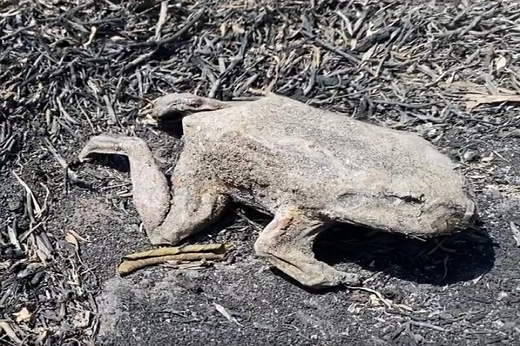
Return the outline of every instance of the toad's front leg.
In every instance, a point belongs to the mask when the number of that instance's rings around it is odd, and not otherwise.
[[[317,235],[325,229],[325,225],[322,221],[308,217],[296,207],[282,207],[276,213],[273,219],[261,233],[255,244],[256,253],[268,262],[304,286],[317,289],[342,285],[356,285],[360,283],[360,276],[354,273],[341,272],[323,262],[316,259],[312,250],[313,243]]]
[[[150,241],[154,244],[175,244],[183,240],[187,237],[201,230],[220,216],[228,204],[228,197],[222,193],[200,167],[195,167],[198,163],[195,157],[188,152],[184,151],[179,159],[172,178],[173,191],[171,195],[167,180],[156,164],[151,151],[145,141],[136,137],[132,137],[110,134],[103,134],[90,139],[79,155],[79,160],[84,161],[90,154],[110,154],[127,155],[130,165],[130,172],[133,188],[133,201],[148,234]]]

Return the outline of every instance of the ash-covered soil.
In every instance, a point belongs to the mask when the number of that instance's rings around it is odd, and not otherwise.
[[[52,0],[0,3],[0,344],[11,345],[339,345],[520,345],[520,252],[513,230],[520,229],[520,111],[513,95],[519,94],[520,5],[514,1],[270,1],[90,2]],[[316,243],[317,256],[342,269],[360,272],[366,278],[365,289],[309,292],[272,270],[254,256],[253,242],[270,219],[238,205],[219,223],[190,243],[227,242],[236,247],[226,260],[193,267],[152,266],[122,278],[115,273],[121,256],[150,248],[132,203],[128,164],[123,157],[105,157],[93,163],[78,165],[75,158],[89,137],[105,131],[140,136],[148,141],[167,175],[171,172],[181,145],[180,139],[140,124],[139,115],[157,96],[170,92],[190,92],[226,100],[250,95],[256,90],[272,91],[365,121],[418,133],[459,163],[473,185],[480,212],[476,227],[460,234],[426,241],[350,228],[334,229]],[[468,95],[495,95],[495,102],[476,105],[468,101]]]

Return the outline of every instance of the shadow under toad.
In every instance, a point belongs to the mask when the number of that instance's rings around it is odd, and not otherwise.
[[[314,245],[314,253],[317,259],[342,270],[355,272],[359,271],[359,267],[375,274],[380,272],[385,275],[420,284],[428,284],[439,286],[472,280],[488,272],[494,266],[496,244],[492,241],[480,220],[476,220],[473,228],[455,234],[439,236],[426,239],[417,239],[398,234],[392,234],[344,224],[338,225],[320,234],[317,238]],[[259,227],[264,227],[272,220],[265,215],[248,208],[239,207],[250,220],[254,220]],[[272,268],[273,273],[306,290],[315,293],[341,290],[341,288],[314,290],[302,286],[297,282],[275,268]],[[233,223],[231,214],[227,222]],[[222,223],[216,227],[221,229]]]
[[[494,244],[481,223],[477,221],[474,227],[456,234],[440,236],[427,239],[415,239],[399,234],[392,234],[343,225],[327,231],[319,235],[314,246],[316,258],[331,265],[336,265],[340,263],[353,263],[369,271],[382,273],[408,281],[439,286],[472,280],[488,272],[493,266],[495,257]]]

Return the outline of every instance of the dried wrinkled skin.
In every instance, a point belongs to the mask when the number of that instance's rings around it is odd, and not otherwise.
[[[312,250],[313,241],[319,233],[334,223],[348,223],[390,232],[428,236],[455,232],[469,225],[475,214],[475,206],[466,182],[451,160],[437,151],[430,143],[416,135],[373,125],[342,115],[318,109],[288,98],[271,94],[252,102],[225,103],[188,94],[170,94],[156,100],[154,118],[191,114],[182,118],[184,149],[172,175],[170,193],[166,179],[155,164],[147,144],[140,139],[113,135],[103,135],[92,138],[79,156],[82,160],[92,153],[123,154],[129,157],[134,193],[134,202],[153,244],[177,244],[217,220],[232,199],[274,214],[272,222],[263,230],[255,244],[255,253],[305,286],[314,288],[359,283],[357,274],[341,272],[315,259]]]

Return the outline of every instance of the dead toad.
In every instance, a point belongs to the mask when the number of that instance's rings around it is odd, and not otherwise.
[[[476,209],[466,182],[451,160],[436,150],[430,143],[416,135],[370,124],[340,114],[318,109],[292,99],[271,93],[254,101],[225,102],[184,93],[164,95],[156,100],[151,117],[158,122],[175,117],[182,122],[184,147],[169,183],[156,164],[148,146],[142,139],[112,134],[103,134],[90,139],[78,156],[82,162],[92,153],[126,155],[129,159],[133,189],[133,200],[151,242],[156,245],[175,245],[205,228],[221,216],[230,202],[236,201],[270,213],[275,216],[261,233],[254,246],[256,254],[303,285],[312,288],[359,284],[359,275],[340,271],[314,258],[313,243],[318,234],[334,224],[342,223],[410,235],[430,236],[455,232],[468,226],[474,218]]]

